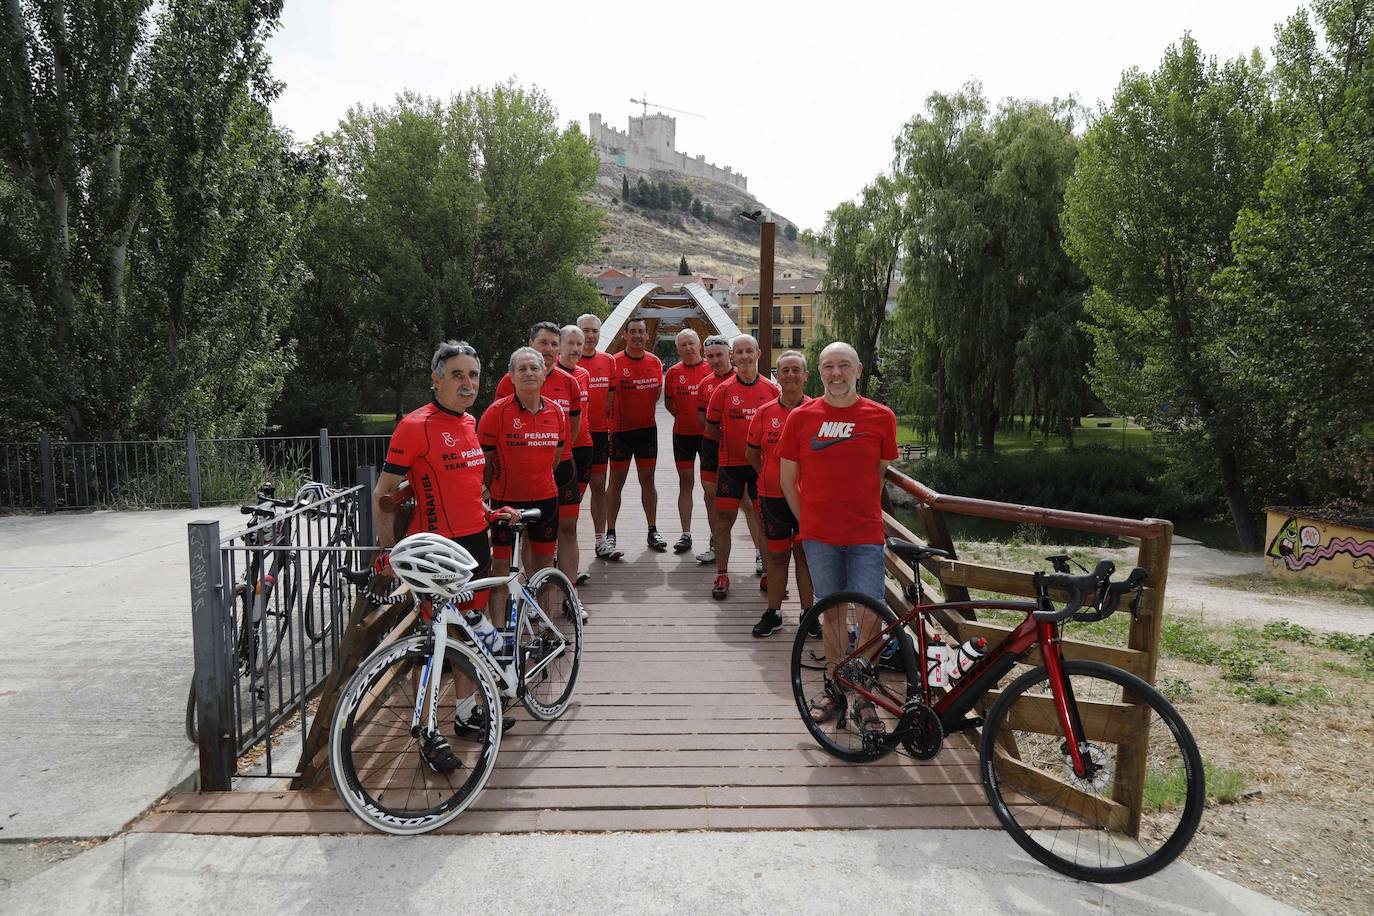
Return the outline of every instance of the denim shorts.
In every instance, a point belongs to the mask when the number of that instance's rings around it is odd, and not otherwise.
[[[814,540],[803,540],[802,544],[813,585],[815,600],[818,602],[831,593],[842,591],[856,591],[872,597],[880,605],[885,605],[885,578],[884,545],[880,543],[838,546]]]

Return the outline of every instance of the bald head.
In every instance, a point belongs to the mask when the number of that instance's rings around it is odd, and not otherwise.
[[[846,342],[837,341],[828,345],[822,351],[817,365],[825,390],[825,400],[834,406],[850,406],[858,400],[857,380],[862,371],[862,367],[855,349]]]

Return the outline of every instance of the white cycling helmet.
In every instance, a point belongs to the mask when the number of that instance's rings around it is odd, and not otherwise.
[[[397,576],[417,593],[449,598],[455,597],[470,580],[478,564],[468,551],[450,539],[431,533],[417,533],[401,540],[391,550],[390,563]]]

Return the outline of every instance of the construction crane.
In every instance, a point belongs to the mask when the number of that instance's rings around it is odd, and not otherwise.
[[[652,103],[644,99],[631,98],[630,101],[634,104],[640,104],[643,108],[643,115],[647,116],[647,108],[650,104],[654,104],[656,108],[663,110],[694,117],[704,118],[706,116],[690,112],[661,105],[657,103]]]

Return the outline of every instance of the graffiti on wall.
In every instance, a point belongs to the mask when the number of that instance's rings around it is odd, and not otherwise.
[[[1329,537],[1323,545],[1322,532],[1316,525],[1300,524],[1298,517],[1289,517],[1270,542],[1265,554],[1276,561],[1280,561],[1291,571],[1297,572],[1342,554],[1349,554],[1357,568],[1374,568],[1374,539],[1357,540],[1353,537]]]

